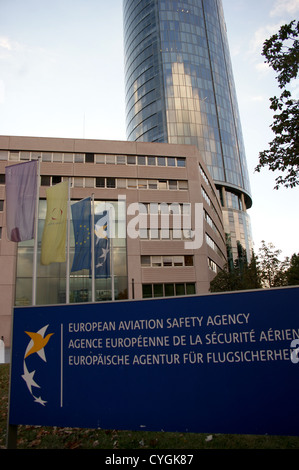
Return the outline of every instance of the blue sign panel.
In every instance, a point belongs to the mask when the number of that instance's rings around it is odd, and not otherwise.
[[[10,410],[9,420],[12,425],[22,424],[113,429],[219,433],[299,435],[299,412],[298,408],[299,366],[297,355],[299,342],[299,314],[298,310],[299,288],[278,289],[139,301],[15,308],[14,315]]]

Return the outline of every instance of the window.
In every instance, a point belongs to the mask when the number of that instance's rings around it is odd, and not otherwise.
[[[51,162],[52,160],[52,153],[48,152],[43,152],[42,155],[42,161],[45,162]]]
[[[138,156],[138,165],[144,165],[146,164],[146,160],[145,156]]]
[[[183,190],[188,189],[188,181],[164,180],[147,179],[127,178],[120,178],[116,179],[111,177],[103,178],[105,177],[96,177],[96,187],[118,188],[137,189],[168,190],[177,190],[179,185],[179,189]],[[86,187],[94,187],[94,178],[88,178],[93,181],[93,183],[87,184]]]
[[[73,153],[45,152],[40,153],[36,152],[31,152],[31,159],[37,159],[37,157],[42,155],[42,161],[52,161],[52,157],[54,162],[67,162],[71,163],[74,161],[78,163],[115,164],[122,165],[138,165],[145,166],[143,165],[165,167],[165,166],[172,167],[186,167],[186,159],[182,157],[146,156],[142,155],[115,155],[95,154],[92,152],[88,152],[84,154],[79,153],[71,154]],[[9,151],[2,150],[0,153],[0,160],[7,160],[7,159],[15,161],[22,160],[30,160],[30,152]]]
[[[172,257],[163,256],[163,265],[164,267],[168,267],[172,266]]]
[[[184,256],[174,256],[173,259],[173,265],[176,266],[184,266]]]
[[[164,166],[166,165],[166,161],[165,157],[157,157],[158,165],[159,166]]]
[[[50,176],[41,176],[41,186],[50,186],[51,179]]]
[[[162,256],[153,256],[151,257],[152,261],[152,267],[160,267],[162,266],[161,257]]]
[[[182,214],[185,215],[190,215],[191,213],[191,204],[189,203],[184,203],[180,205],[181,211]]]
[[[73,163],[73,154],[69,153],[65,153],[64,156],[64,162],[67,163]]]
[[[0,200],[0,211],[3,211],[4,204],[4,200]]]
[[[164,288],[165,290],[165,295],[166,297],[173,296],[174,296],[174,284],[165,284]]]
[[[136,189],[137,187],[137,180],[135,179],[128,179],[127,181],[127,185],[128,189]]]
[[[119,164],[124,165],[126,162],[126,156],[124,155],[117,155],[116,160],[117,158],[117,164]]]
[[[52,185],[55,185],[61,182],[62,178],[61,176],[52,176]]]
[[[0,184],[5,184],[5,174],[0,174]]]
[[[74,177],[74,187],[82,187],[84,186],[83,182],[83,178],[81,177]]]
[[[226,193],[227,199],[227,206],[234,209],[241,210],[242,210],[242,204],[241,199],[239,195],[232,192],[227,191]]]
[[[186,286],[186,295],[195,295],[196,293],[195,284],[193,283],[187,283]]]
[[[176,296],[180,296],[185,295],[185,286],[182,282],[181,284],[175,284],[175,288]]]
[[[141,255],[141,267],[151,267],[155,268],[166,267],[186,267],[193,266],[193,255],[181,255],[167,256]]]
[[[88,188],[94,188],[94,178],[85,178],[85,187]]]
[[[28,152],[22,151],[24,152],[20,152],[20,160],[24,160],[26,161],[30,160],[30,152]]]
[[[170,230],[167,228],[161,228],[160,231],[160,235],[161,239],[166,240],[170,240],[171,238]]]
[[[116,181],[115,178],[109,177],[107,179],[107,188],[114,188],[116,187],[115,182]]]
[[[9,156],[9,160],[14,161],[18,161],[19,159],[19,152],[15,152],[11,151]]]
[[[210,186],[209,181],[205,172],[200,164],[199,163],[199,167],[201,175],[203,178],[205,182],[208,186]]]
[[[154,287],[153,291],[154,289],[154,297],[163,297],[163,284],[154,284],[153,287]]]
[[[193,266],[193,256],[191,255],[185,255],[184,258],[185,266]]]
[[[188,188],[188,182],[185,180],[181,180],[183,181],[178,181],[178,184],[179,190],[187,190]]]
[[[151,189],[157,189],[158,185],[158,184],[157,180],[149,180],[148,183],[148,188]]]
[[[97,177],[96,180],[96,187],[101,188],[105,188],[105,178],[101,177]]]
[[[186,165],[186,163],[185,158],[177,158],[177,166],[180,167],[185,167]]]
[[[140,179],[139,181],[138,179],[138,188],[141,189],[147,189],[147,180]]]
[[[149,208],[150,214],[158,214],[159,212],[159,204],[157,203],[152,202],[151,204],[150,202]]]
[[[96,155],[96,163],[99,164],[105,164],[105,155]]]
[[[217,266],[216,264],[212,259],[208,258],[208,265],[211,270],[216,273],[217,273]]]
[[[117,290],[115,290],[115,300],[118,300],[127,298],[128,281],[127,276],[126,237],[122,238],[125,231],[125,219],[121,219],[122,215],[125,217],[126,212],[125,207],[125,201],[118,201],[100,200],[95,202],[96,213],[102,212],[103,203],[111,203],[115,207],[116,223],[119,224],[115,232],[114,242],[113,260],[115,283]],[[66,302],[65,281],[65,270],[61,270],[59,266],[53,262],[42,274],[39,278],[36,301],[37,305],[46,304],[55,304]],[[31,284],[32,270],[28,266],[32,265],[32,241],[19,244],[17,256],[18,258],[17,263],[18,269],[16,281],[16,305],[24,304],[24,298],[28,304],[31,302],[31,290],[27,288]],[[70,283],[70,302],[73,303],[85,301],[91,301],[91,286],[88,269],[71,274]],[[96,301],[103,300],[111,300],[111,279],[95,279],[96,295]],[[46,216],[46,199],[41,199],[39,205],[39,240],[42,234],[43,222]],[[70,245],[71,251],[74,247],[75,243],[73,232],[71,229],[70,238]]]
[[[136,156],[127,156],[127,164],[134,165],[136,164]]]
[[[75,156],[75,162],[78,163],[84,163],[84,154],[82,154],[76,153]]]
[[[150,228],[149,231],[149,235],[151,240],[155,240],[159,239],[160,234],[160,230],[157,228]]]
[[[88,163],[94,163],[94,153],[86,153],[85,156],[85,162]]]
[[[205,199],[209,206],[211,206],[211,201],[208,195],[204,189],[205,188],[201,187],[201,192],[204,199]]]
[[[205,234],[206,242],[220,257],[224,258],[224,256],[222,252],[218,246],[210,236],[207,233]]]
[[[151,263],[151,257],[149,256],[141,256],[141,265],[146,267],[150,267]]]
[[[143,294],[143,298],[151,298],[152,296],[152,285],[150,284],[144,284],[142,287]]]
[[[0,160],[8,160],[8,151],[2,151],[1,149],[0,154]]]
[[[144,228],[139,228],[139,233],[140,239],[148,239],[149,237],[148,229]]]
[[[62,162],[63,160],[63,153],[60,153],[56,152],[54,153],[53,154],[53,162]]]
[[[148,156],[147,159],[147,164],[153,166],[151,165],[155,165],[156,163],[156,161],[155,157],[151,156]]]
[[[175,180],[169,180],[169,189],[172,190],[177,190],[177,181]]]
[[[117,188],[126,188],[126,179],[123,179],[119,178],[118,180],[117,178]]]
[[[109,164],[115,164],[115,155],[106,155],[106,163]]]
[[[160,297],[169,297],[177,295],[183,296],[186,295],[192,295],[196,294],[196,290],[195,283],[163,283],[161,284],[142,284],[142,290],[143,298]]]
[[[159,184],[158,186],[159,190],[167,190],[167,180],[159,180]]]

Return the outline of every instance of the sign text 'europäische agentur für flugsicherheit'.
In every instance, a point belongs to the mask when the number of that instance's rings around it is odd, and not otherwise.
[[[67,328],[68,334],[68,362],[69,366],[125,366],[134,365],[138,366],[165,365],[224,363],[237,363],[241,362],[291,360],[291,348],[268,348],[264,346],[270,342],[291,341],[299,338],[299,329],[271,329],[256,331],[254,328],[250,329],[250,313],[238,313],[239,314],[216,315],[184,316],[176,318],[147,319],[98,322],[91,322],[69,323]],[[245,345],[255,344],[255,349],[227,350],[215,352],[211,350],[201,351],[202,346],[225,345]],[[232,326],[244,327],[244,330],[232,331]],[[105,332],[105,336],[93,335]],[[135,333],[127,336],[119,333]],[[180,351],[174,352],[173,348],[180,348]],[[171,353],[167,354],[167,348],[171,349]],[[230,327],[229,331],[225,331],[226,327]],[[114,333],[107,336],[107,332]],[[180,334],[183,329],[185,334]],[[164,348],[162,353],[159,348]]]

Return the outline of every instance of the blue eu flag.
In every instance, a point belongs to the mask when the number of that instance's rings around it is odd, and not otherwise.
[[[95,278],[105,278],[110,277],[110,248],[111,250],[109,235],[109,211],[104,211],[100,214],[95,214]]]
[[[78,271],[84,269],[90,269],[91,265],[91,198],[86,198],[76,203],[71,206],[72,218],[74,231],[75,243],[75,252],[71,272]]]

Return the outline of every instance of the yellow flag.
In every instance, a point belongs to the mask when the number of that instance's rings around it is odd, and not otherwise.
[[[62,182],[46,190],[47,204],[47,210],[46,217],[42,239],[41,250],[41,265],[48,265],[54,262],[62,262],[66,261],[66,236],[67,214],[68,188],[68,182]]]

